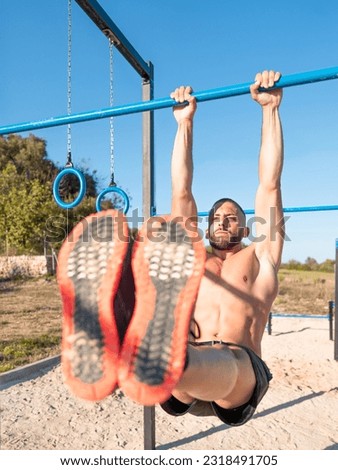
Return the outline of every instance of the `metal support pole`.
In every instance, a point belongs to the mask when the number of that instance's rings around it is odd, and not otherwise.
[[[334,305],[334,301],[330,300],[328,303],[329,311],[329,339],[333,341],[333,317]]]
[[[338,239],[336,239],[336,253],[335,274],[335,307],[334,312],[335,310],[334,319],[335,329],[334,350],[334,359],[338,361],[338,326],[337,315],[338,295]]]
[[[144,450],[155,450],[155,406],[144,406],[143,410],[144,410],[143,416],[144,426]]]
[[[124,105],[98,110],[66,115],[39,121],[30,122],[0,127],[0,135],[27,131],[81,122],[101,119],[110,117],[136,113],[172,107],[177,103],[169,97],[165,98],[150,100],[150,101]],[[282,88],[334,79],[338,79],[338,67],[331,68],[296,74],[281,77],[273,88]],[[245,83],[193,93],[198,102],[214,100],[246,94],[250,93],[250,86],[252,82]]]
[[[272,312],[270,312],[269,315],[268,319],[268,323],[267,327],[268,335],[271,335],[272,333]]]
[[[143,114],[143,180],[142,184],[143,190],[143,215],[144,219],[149,218],[155,212],[154,193],[154,118],[152,110]],[[143,421],[144,425],[144,450],[155,450],[155,406],[145,406],[143,410],[144,417]],[[150,80],[143,80],[142,91],[142,96],[143,100],[152,100],[153,98],[154,87],[153,78],[153,66],[151,62],[149,62],[149,68],[151,72]]]
[[[155,214],[155,204],[154,173],[154,113],[150,111],[143,114],[143,217],[148,218]],[[150,80],[143,80],[142,93],[143,100],[152,100],[154,91],[153,72],[153,66],[151,62],[149,62],[151,72],[151,76]]]

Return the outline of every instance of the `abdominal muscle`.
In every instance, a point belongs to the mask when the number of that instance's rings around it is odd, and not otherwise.
[[[257,259],[252,259],[252,251],[247,248],[235,254],[228,260],[224,261],[212,256],[207,259],[205,274],[202,280],[191,324],[189,341],[209,341],[213,340],[233,343],[251,348],[256,354],[261,355],[261,342],[273,298],[273,293],[257,296],[258,288],[261,281],[259,277],[259,267]]]

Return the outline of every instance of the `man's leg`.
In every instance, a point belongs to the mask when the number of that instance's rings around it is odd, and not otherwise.
[[[247,402],[250,398],[253,392],[256,382],[255,376],[250,358],[244,350],[237,347],[224,345],[204,346],[189,346],[188,351],[189,363],[179,382],[172,394],[176,398],[182,402],[188,404],[192,403],[196,399],[206,401],[213,401],[223,408],[234,408]]]

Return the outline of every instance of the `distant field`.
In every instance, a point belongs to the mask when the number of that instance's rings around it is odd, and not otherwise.
[[[275,312],[318,314],[324,314],[328,313],[328,304],[329,300],[334,300],[335,292],[335,278],[334,273],[330,273],[311,271],[297,271],[281,269],[279,273],[279,292],[272,309]]]
[[[40,278],[30,280],[0,281],[0,373],[25,364],[60,353],[61,323],[61,305],[59,293],[55,278]],[[273,306],[272,312],[323,314],[328,314],[328,300],[334,300],[334,274],[308,271],[294,271],[282,269],[279,274],[280,283],[279,294]]]

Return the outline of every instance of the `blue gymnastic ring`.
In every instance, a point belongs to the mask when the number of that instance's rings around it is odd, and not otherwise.
[[[96,209],[98,213],[102,210],[101,207],[101,201],[104,196],[108,193],[116,193],[120,195],[123,198],[124,202],[124,206],[123,213],[125,214],[128,212],[130,204],[128,195],[125,192],[125,191],[118,187],[112,186],[103,190],[98,196],[96,202]]]
[[[73,168],[64,168],[57,176],[54,181],[53,186],[53,195],[56,202],[60,207],[64,209],[68,209],[76,207],[82,200],[86,192],[86,180],[84,176],[80,171]],[[80,182],[80,186],[79,193],[75,199],[75,200],[69,203],[64,202],[61,198],[59,191],[59,186],[62,178],[69,174],[72,174],[76,176]]]

